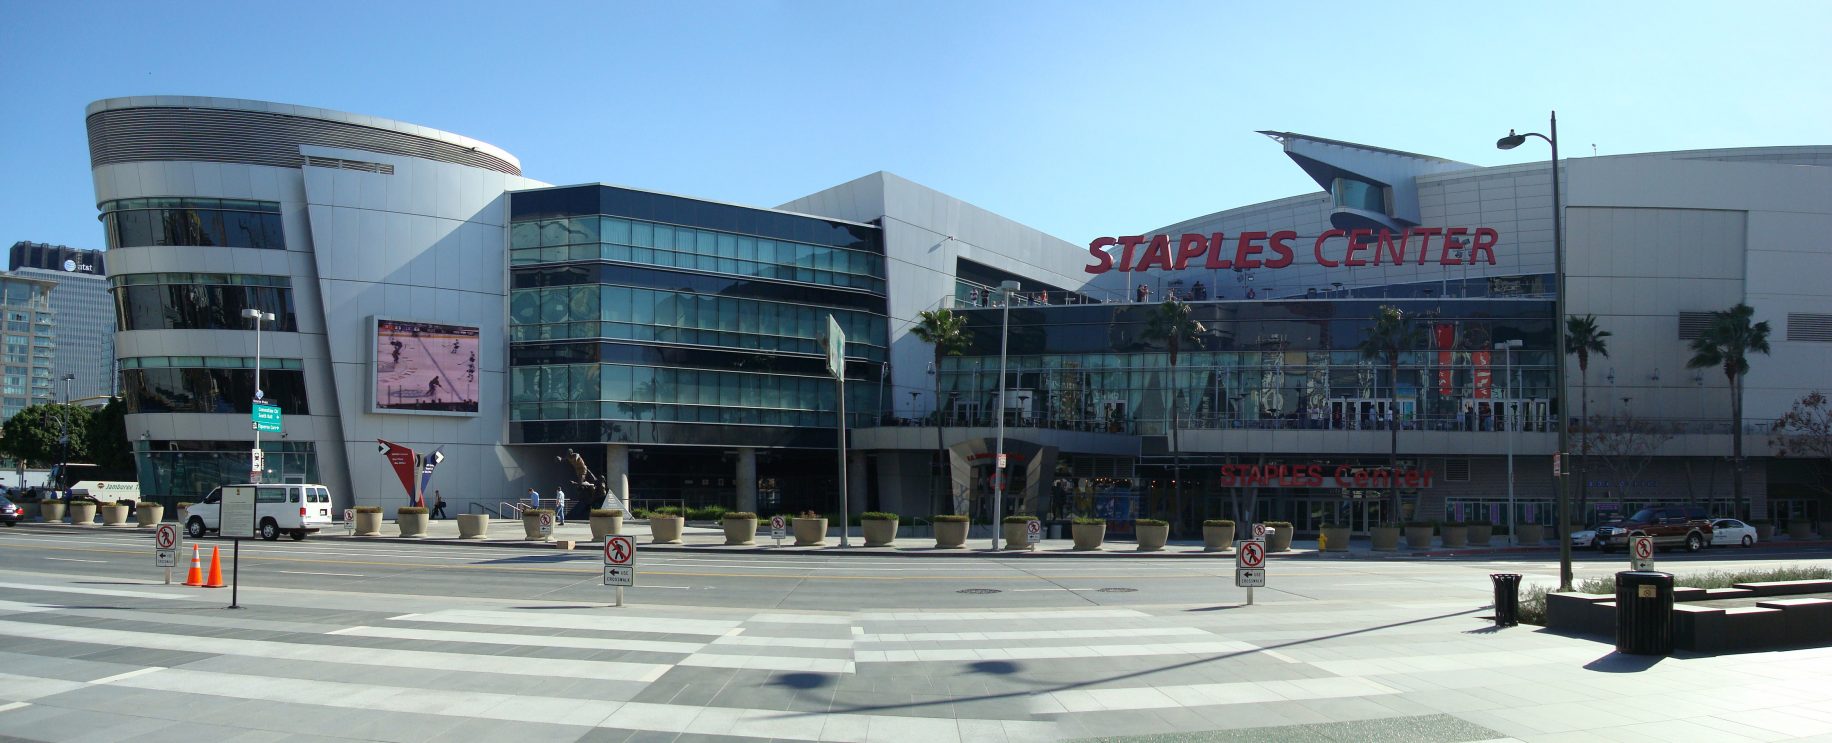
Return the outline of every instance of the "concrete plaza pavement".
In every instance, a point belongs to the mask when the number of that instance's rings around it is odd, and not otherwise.
[[[1070,558],[931,561],[887,555],[645,553],[626,607],[611,608],[596,555],[375,540],[243,542],[238,611],[224,611],[228,591],[164,586],[144,532],[23,528],[0,532],[0,735],[35,740],[787,740],[1051,740],[1153,736],[1166,740],[1781,740],[1832,736],[1832,649],[1646,659],[1616,655],[1608,645],[1525,627],[1497,629],[1487,622],[1488,572],[1514,571],[1544,582],[1557,567],[1538,554],[1472,560],[1279,561],[1249,607],[1227,561]],[[1675,570],[1832,563],[1827,557],[1716,551],[1668,563]],[[1580,575],[1617,570],[1613,560],[1580,562]]]

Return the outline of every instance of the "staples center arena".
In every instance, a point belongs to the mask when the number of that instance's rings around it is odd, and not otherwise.
[[[1570,419],[1579,519],[1655,503],[1698,503],[1732,516],[1735,472],[1754,518],[1830,520],[1825,459],[1785,455],[1769,424],[1826,381],[1832,358],[1832,201],[1832,145],[1708,150],[1565,159],[1561,168],[1569,315],[1595,315],[1609,353],[1567,359],[1568,385],[1558,390],[1552,171],[1547,162],[1491,167],[1286,132],[1265,132],[1321,190],[1073,244],[883,171],[766,209],[598,183],[556,186],[525,177],[515,156],[483,142],[413,124],[288,104],[196,97],[134,97],[96,101],[86,113],[95,188],[118,312],[117,353],[143,494],[172,503],[248,477],[257,333],[244,308],[274,313],[261,327],[260,388],[285,414],[285,432],[264,437],[264,481],[325,482],[342,504],[407,505],[409,497],[377,441],[444,456],[428,483],[459,513],[573,482],[571,451],[627,506],[714,505],[766,514],[838,510],[837,401],[822,342],[830,315],[843,330],[849,508],[918,517],[955,511],[990,518],[999,422],[1009,463],[1003,513],[1107,516],[1121,534],[1136,517],[1166,518],[1185,536],[1209,518],[1288,520],[1302,533],[1345,520],[1355,532],[1400,519],[1552,523],[1557,421]],[[1732,462],[1731,390],[1721,369],[1686,367],[1712,313],[1743,302],[1772,327],[1770,354],[1752,356],[1744,390],[1744,466]],[[1395,370],[1360,350],[1383,307],[1397,308],[1413,332]],[[940,355],[914,331],[922,313],[943,308],[966,318],[959,355]],[[1151,318],[1174,295],[1202,327],[1172,349]]]

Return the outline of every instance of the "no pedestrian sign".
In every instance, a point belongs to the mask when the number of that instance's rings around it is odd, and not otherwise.
[[[1636,571],[1654,571],[1654,547],[1653,538],[1649,536],[1635,536],[1630,539],[1631,568]]]

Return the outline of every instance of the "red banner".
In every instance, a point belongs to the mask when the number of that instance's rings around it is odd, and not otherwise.
[[[378,452],[385,456],[394,469],[401,482],[411,504],[417,506],[422,505],[415,488],[415,454],[412,449],[384,440],[378,439]]]
[[[1475,388],[1474,397],[1481,399],[1488,399],[1492,397],[1492,370],[1490,364],[1492,352],[1484,350],[1471,353],[1474,370],[1474,384]]]
[[[1431,326],[1433,346],[1438,350],[1438,384],[1440,397],[1450,397],[1453,393],[1454,356],[1450,349],[1454,344],[1456,334],[1454,323],[1438,323]]]

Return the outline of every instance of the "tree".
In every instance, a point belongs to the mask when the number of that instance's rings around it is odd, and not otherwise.
[[[12,416],[0,428],[0,447],[7,455],[25,462],[30,466],[43,467],[63,461],[87,461],[90,456],[86,433],[92,413],[88,409],[73,405],[46,403],[27,407]],[[68,447],[60,446],[60,437],[68,433]]]
[[[1832,463],[1832,400],[1820,391],[1813,391],[1794,403],[1792,408],[1770,425],[1770,439],[1778,457],[1792,457],[1815,460],[1822,470]],[[1823,492],[1832,492],[1832,486],[1824,476],[1813,480]]]
[[[1720,367],[1726,376],[1731,396],[1733,450],[1732,455],[1732,486],[1734,503],[1739,517],[1747,520],[1749,515],[1743,490],[1743,457],[1742,434],[1743,380],[1749,371],[1748,354],[1753,353],[1769,354],[1770,350],[1768,339],[1770,327],[1766,321],[1752,323],[1753,308],[1742,302],[1727,310],[1712,312],[1711,322],[1696,340],[1689,343],[1694,355],[1687,363],[1687,368]]]
[[[950,462],[943,439],[941,393],[942,363],[944,356],[958,356],[963,354],[971,344],[971,334],[965,329],[966,317],[944,308],[931,311],[926,310],[919,313],[919,322],[911,331],[922,341],[932,345],[933,351],[935,425],[937,434],[939,465],[943,470],[948,470]],[[955,513],[964,513],[964,505],[956,499],[951,499]],[[931,493],[935,492],[935,471],[931,470]]]
[[[1592,354],[1608,358],[1606,338],[1612,335],[1609,331],[1599,329],[1595,314],[1580,317],[1573,315],[1565,318],[1566,330],[1566,354],[1576,356],[1580,370],[1580,419],[1586,425],[1580,436],[1580,456],[1577,469],[1579,486],[1576,514],[1583,514],[1587,497],[1587,470],[1592,421],[1588,409],[1588,363]],[[1561,400],[1561,411],[1566,410]],[[1561,417],[1569,415],[1565,412],[1561,412]]]
[[[130,474],[135,471],[134,453],[125,428],[125,406],[121,398],[114,398],[98,412],[90,416],[85,433],[90,460],[105,472]]]
[[[1659,449],[1676,435],[1676,428],[1667,423],[1639,418],[1626,408],[1619,414],[1585,419],[1586,436],[1595,436],[1596,450],[1604,465],[1618,482],[1622,501],[1630,499],[1634,484]]]
[[[1178,438],[1178,396],[1180,391],[1177,379],[1177,370],[1180,351],[1185,342],[1200,350],[1203,333],[1207,332],[1205,327],[1192,316],[1192,307],[1173,297],[1153,309],[1147,319],[1147,325],[1143,333],[1145,339],[1164,342],[1168,351],[1171,394],[1171,437],[1174,463],[1173,476],[1173,515],[1182,513],[1180,446]]]
[[[1397,306],[1383,305],[1378,310],[1372,326],[1364,330],[1364,338],[1357,347],[1362,357],[1382,361],[1388,367],[1390,452],[1388,477],[1391,490],[1391,512],[1396,519],[1402,514],[1400,498],[1397,461],[1398,399],[1398,367],[1401,354],[1414,349],[1422,343],[1424,333],[1412,323]]]

